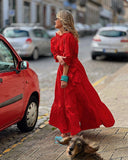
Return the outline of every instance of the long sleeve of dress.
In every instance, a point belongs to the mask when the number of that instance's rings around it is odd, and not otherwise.
[[[74,38],[73,40],[72,37],[69,35],[65,37],[64,42],[64,55],[66,58],[64,60],[66,64],[70,66],[71,62],[72,62],[73,54],[73,48],[75,44]]]
[[[58,54],[56,45],[57,43],[56,37],[53,37],[51,40],[51,51],[53,55],[56,62],[58,62],[57,57]]]

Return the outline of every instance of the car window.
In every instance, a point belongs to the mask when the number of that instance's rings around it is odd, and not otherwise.
[[[35,29],[34,28],[33,33],[35,37],[38,37],[43,38],[41,37],[45,38],[48,38],[48,35],[46,31],[42,29]]]
[[[14,38],[25,37],[29,37],[29,35],[28,31],[17,29],[6,29],[3,33],[3,35],[7,38]]]
[[[98,34],[105,37],[120,37],[128,35],[125,33],[127,32],[122,31],[110,30],[105,30],[107,31],[102,31]]]
[[[42,34],[43,32],[43,37],[45,38],[49,38],[48,34],[45,30],[41,30]]]
[[[43,35],[43,34],[40,29],[34,29],[33,32],[34,36],[39,38],[44,36]]]
[[[15,70],[17,65],[17,61],[16,57],[12,56],[12,52],[11,51],[7,46],[1,39],[0,41],[0,72],[7,72]]]

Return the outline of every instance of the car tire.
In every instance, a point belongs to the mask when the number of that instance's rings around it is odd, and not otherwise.
[[[92,60],[96,60],[96,58],[97,56],[92,52],[91,56]]]
[[[33,96],[32,96],[29,101],[25,112],[24,116],[21,121],[17,123],[17,127],[19,128],[21,132],[25,132],[32,131],[34,128],[36,124],[38,116],[38,102],[37,98],[36,98]]]
[[[39,57],[39,52],[37,48],[35,48],[33,52],[32,57],[33,60],[37,60]]]

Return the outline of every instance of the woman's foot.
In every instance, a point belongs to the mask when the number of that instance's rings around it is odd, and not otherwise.
[[[70,133],[62,133],[61,136],[63,138],[70,136]]]
[[[60,136],[56,136],[55,139],[55,143],[57,144],[64,138]]]

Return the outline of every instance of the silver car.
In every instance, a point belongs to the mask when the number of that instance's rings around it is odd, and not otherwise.
[[[92,43],[92,50],[91,55],[93,60],[96,59],[97,56],[103,56],[101,55],[110,56],[115,56],[128,57],[128,29],[127,27],[115,26],[113,27],[104,27],[100,29],[99,30],[93,38]]]
[[[9,41],[18,54],[22,57],[31,57],[35,60],[36,60],[40,57],[39,56],[43,55],[47,56],[51,55],[50,48],[50,39],[46,31],[43,27],[27,27],[22,26],[18,27],[17,26],[13,27],[7,27],[3,32],[4,37]]]

